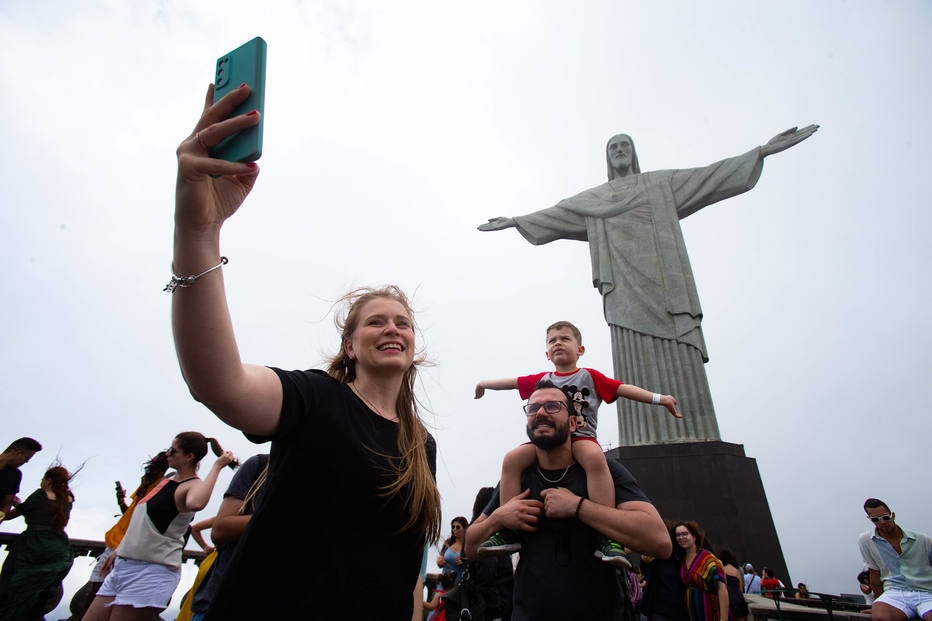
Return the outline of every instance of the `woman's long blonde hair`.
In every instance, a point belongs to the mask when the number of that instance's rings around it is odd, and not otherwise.
[[[418,367],[428,363],[422,351],[417,350],[412,364],[405,372],[396,404],[399,421],[398,448],[401,458],[397,460],[391,460],[395,478],[383,488],[383,496],[391,496],[402,492],[409,485],[411,494],[406,494],[406,505],[408,517],[402,529],[415,531],[432,545],[440,538],[441,510],[440,495],[429,466],[426,448],[429,433],[419,416],[417,399],[414,387]],[[394,285],[388,285],[377,289],[367,287],[355,289],[342,297],[338,302],[348,307],[344,315],[339,314],[334,318],[337,328],[341,333],[341,345],[339,353],[330,358],[327,370],[328,374],[342,383],[350,383],[356,379],[355,361],[346,354],[345,343],[351,340],[359,322],[360,309],[372,299],[387,298],[399,302],[410,317],[415,330],[414,313],[408,298],[401,289]]]

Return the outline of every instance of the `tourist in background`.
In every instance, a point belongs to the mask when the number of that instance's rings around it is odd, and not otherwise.
[[[469,565],[472,581],[483,594],[486,601],[486,616],[491,621],[510,621],[512,613],[512,605],[514,585],[514,568],[511,556],[495,555],[470,561]],[[475,522],[492,499],[495,491],[494,487],[486,486],[479,489],[474,500],[473,510],[470,523]]]
[[[215,546],[216,556],[210,569],[198,588],[194,590],[191,603],[192,621],[200,621],[206,613],[229,566],[235,548],[251,520],[253,513],[261,502],[268,473],[269,454],[263,453],[252,456],[246,460],[233,477],[224,495],[223,499],[211,526],[211,538]]]
[[[761,587],[763,595],[776,599],[780,598],[783,594],[782,591],[785,587],[781,580],[777,578],[772,569],[768,567],[763,567],[762,572]]]
[[[456,576],[455,572],[445,572],[440,575],[439,580],[430,600],[421,602],[422,609],[428,611],[426,621],[455,621],[453,620],[448,620],[446,614],[446,601],[442,596],[454,589],[456,581]]]
[[[189,526],[195,514],[208,504],[222,467],[238,465],[231,452],[223,450],[215,438],[208,438],[197,432],[190,431],[178,434],[165,452],[168,464],[174,471],[164,478],[140,500],[130,520],[126,532],[111,559],[112,565],[84,617],[84,621],[108,621],[113,614],[120,619],[152,619],[167,607],[180,581],[183,550]],[[202,479],[196,474],[200,461],[207,453],[209,447],[217,457],[208,474]]]
[[[719,559],[721,560],[726,578],[726,586],[728,591],[730,618],[734,621],[745,621],[749,613],[749,609],[746,601],[744,597],[744,575],[738,567],[738,563],[733,553],[727,549],[720,549],[718,555]]]
[[[673,552],[667,557],[640,556],[646,579],[646,586],[641,606],[642,615],[649,621],[688,621],[689,617],[685,602],[685,586],[680,577],[681,568],[684,551],[676,542],[674,527],[674,521],[665,518],[664,523],[668,530]]]
[[[462,575],[464,567],[463,548],[468,523],[465,517],[461,516],[456,516],[451,523],[451,535],[443,543],[440,553],[437,557],[436,562],[442,573],[446,573],[451,572],[455,574],[455,583],[458,583]]]
[[[0,455],[0,522],[2,522],[14,504],[19,502],[16,496],[19,492],[22,478],[22,473],[19,468],[26,464],[43,446],[33,438],[23,437],[12,442]]]
[[[744,593],[760,594],[761,590],[761,580],[759,576],[751,563],[746,563],[744,566]]]
[[[95,596],[113,563],[107,560],[114,552],[123,538],[137,503],[157,484],[162,480],[168,468],[166,451],[159,451],[153,457],[143,464],[143,472],[138,487],[130,494],[130,503],[126,502],[125,491],[120,481],[116,481],[116,498],[122,514],[115,524],[105,533],[104,540],[105,548],[98,557],[88,581],[72,598],[70,609],[73,620],[81,619]]]
[[[902,621],[908,618],[919,617],[926,621],[932,621],[932,537],[917,531],[907,531],[896,524],[896,516],[882,500],[869,498],[862,505],[867,517],[875,527],[859,536],[858,546],[869,572],[870,583],[875,599],[871,608],[872,621]]]
[[[0,575],[0,621],[30,621],[41,618],[58,604],[62,595],[61,583],[71,569],[74,558],[65,529],[68,524],[74,500],[69,484],[74,475],[61,465],[48,468],[41,481],[40,487],[22,503],[11,507],[7,519],[25,518],[26,528],[11,544]]]
[[[686,589],[685,598],[690,621],[729,621],[729,602],[724,569],[720,560],[711,552],[704,548],[704,532],[696,521],[677,521],[674,527],[676,542],[683,551],[680,577]]]

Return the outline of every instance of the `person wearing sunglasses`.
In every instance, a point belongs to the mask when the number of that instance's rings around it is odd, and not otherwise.
[[[536,450],[536,464],[524,470],[520,479],[522,493],[500,504],[498,491],[478,518],[470,524],[466,539],[466,557],[473,560],[482,542],[495,532],[506,529],[520,533],[522,548],[514,578],[513,619],[532,619],[539,621],[577,619],[612,619],[625,605],[625,578],[615,567],[593,556],[592,551],[599,536],[625,541],[632,550],[664,559],[672,553],[672,542],[660,515],[627,469],[615,460],[608,461],[615,487],[615,505],[610,507],[588,500],[586,471],[573,459],[571,436],[577,425],[571,397],[549,380],[542,380],[537,384],[524,409],[527,415],[526,433]]]
[[[458,584],[463,573],[464,567],[462,556],[464,542],[468,523],[465,517],[461,516],[456,516],[451,523],[451,536],[443,542],[440,553],[436,559],[437,565],[443,573],[455,573],[455,578],[454,584]]]
[[[895,520],[896,516],[883,501],[875,498],[868,498],[863,505],[866,515],[875,527],[859,536],[858,545],[869,574],[869,580],[875,599],[871,609],[871,621],[904,621],[909,618],[919,617],[926,621],[932,621],[932,536],[914,531],[908,531],[898,526]]]
[[[114,561],[111,557],[115,552],[125,534],[137,504],[156,485],[162,480],[169,466],[166,452],[163,450],[158,452],[143,464],[143,472],[138,487],[130,494],[130,503],[126,503],[126,493],[120,481],[116,481],[116,495],[121,514],[118,520],[104,535],[105,549],[98,557],[88,581],[71,600],[70,609],[73,618],[81,618],[95,597]]]
[[[126,530],[114,554],[109,557],[101,571],[106,575],[82,621],[108,621],[112,619],[155,619],[168,605],[180,581],[183,552],[189,527],[196,513],[207,506],[221,470],[227,466],[234,468],[239,465],[232,452],[224,450],[216,439],[194,431],[178,433],[164,452],[169,472],[137,502]],[[207,474],[202,479],[197,473],[201,461],[209,450],[217,457]]]

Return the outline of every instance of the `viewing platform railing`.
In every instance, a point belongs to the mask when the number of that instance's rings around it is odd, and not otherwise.
[[[813,621],[820,618],[826,618],[830,621],[861,621],[870,619],[870,614],[862,612],[869,609],[869,605],[863,602],[856,602],[840,595],[810,592],[811,597],[799,599],[795,598],[796,589],[788,589],[764,590],[759,594],[745,594],[750,610],[749,621],[765,621],[769,619],[780,621]]]

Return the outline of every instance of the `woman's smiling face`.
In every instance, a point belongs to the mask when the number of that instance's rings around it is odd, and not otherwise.
[[[359,311],[359,322],[351,337],[345,344],[347,355],[357,362],[357,371],[364,369],[377,372],[381,370],[394,369],[404,372],[413,365],[415,345],[413,322],[405,307],[399,301],[385,297],[378,297],[365,303]]]

